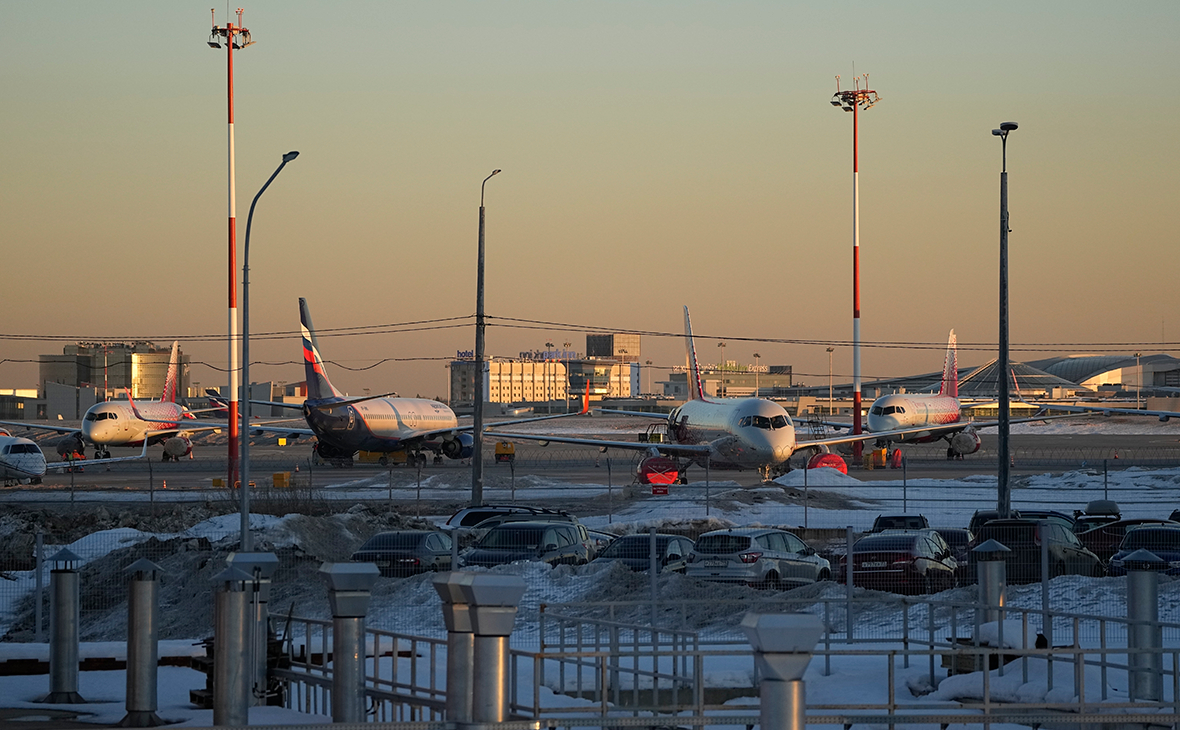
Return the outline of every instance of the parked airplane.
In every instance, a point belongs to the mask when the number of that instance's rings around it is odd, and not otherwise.
[[[362,451],[386,454],[406,452],[408,463],[425,463],[427,451],[434,452],[437,458],[463,459],[471,457],[473,446],[472,425],[459,425],[457,417],[450,407],[435,400],[388,395],[348,398],[337,390],[328,379],[306,301],[300,297],[299,302],[305,370],[308,397],[302,405],[262,401],[250,402],[279,407],[301,409],[309,428],[285,428],[274,426],[250,426],[252,430],[317,436],[316,453],[321,459],[339,466],[351,466],[354,453]],[[580,414],[557,415],[504,421],[498,423],[521,423]],[[378,463],[388,464],[388,456],[382,456]],[[580,415],[589,411],[585,400]]]
[[[177,341],[172,346],[169,368],[160,400],[136,403],[128,397],[127,401],[105,401],[91,406],[84,416],[80,429],[22,422],[0,422],[0,424],[40,430],[47,430],[67,434],[55,444],[57,452],[65,461],[81,458],[87,443],[95,446],[95,459],[110,459],[110,447],[129,447],[163,443],[163,461],[178,460],[183,456],[191,455],[192,445],[190,435],[195,432],[225,428],[227,424],[191,425],[181,426],[182,422],[194,418],[192,413],[176,401],[179,367]]]
[[[46,472],[46,459],[37,444],[29,439],[12,436],[6,429],[0,429],[0,478],[5,486],[18,483],[40,483]]]
[[[879,438],[884,435],[867,433],[799,441],[791,418],[782,406],[764,398],[716,399],[705,396],[691,328],[688,306],[684,309],[687,371],[689,378],[689,399],[666,416],[667,430],[670,442],[656,444],[551,435],[489,431],[487,435],[502,440],[526,440],[594,446],[603,451],[612,448],[645,451],[649,455],[639,464],[639,477],[645,481],[668,481],[671,470],[668,464],[669,457],[678,460],[677,468],[683,480],[683,469],[690,463],[740,469],[758,469],[766,480],[789,469],[788,460],[797,451],[810,449],[825,451],[832,446]],[[603,409],[604,413],[650,418],[665,418],[659,414]],[[900,436],[923,429],[898,429],[887,435]]]

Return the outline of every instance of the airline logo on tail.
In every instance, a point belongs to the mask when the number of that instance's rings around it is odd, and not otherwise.
[[[705,400],[702,381],[691,327],[689,309],[686,304],[684,307],[685,323],[686,355],[689,382],[688,383],[689,397],[693,400]]]
[[[949,333],[948,346],[944,366],[943,376],[939,395],[958,398],[957,364],[957,339],[953,329]]]
[[[305,298],[299,298],[302,340],[309,401],[330,397],[340,397],[342,394],[334,388],[327,377],[323,362],[318,350],[315,333]]]
[[[178,341],[174,341],[171,350],[169,366],[161,398],[161,402],[175,402],[179,371]]]

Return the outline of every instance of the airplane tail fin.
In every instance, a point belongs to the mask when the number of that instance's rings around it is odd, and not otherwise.
[[[169,365],[163,390],[161,397],[161,402],[176,402],[176,393],[179,380],[179,368],[178,341],[174,341],[171,350]]]
[[[704,393],[691,326],[689,310],[686,304],[684,307],[685,325],[686,357],[689,399],[696,400],[704,400]]]
[[[340,397],[342,394],[334,388],[327,377],[323,362],[318,351],[318,345],[308,306],[305,299],[301,297],[299,302],[304,361],[308,400],[316,400],[332,397]]]
[[[942,381],[939,395],[958,397],[957,362],[957,340],[953,329],[949,333],[948,343]]]

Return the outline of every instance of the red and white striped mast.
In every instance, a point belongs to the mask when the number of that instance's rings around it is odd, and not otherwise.
[[[213,24],[208,46],[219,50],[223,42],[227,50],[228,154],[228,304],[229,308],[228,339],[229,362],[228,375],[228,428],[229,434],[228,457],[228,484],[231,488],[238,483],[239,463],[239,439],[240,429],[238,408],[240,379],[238,312],[236,278],[236,199],[234,120],[233,51],[252,44],[249,30],[242,26],[243,8],[238,8],[236,12],[238,23],[227,22],[224,27],[217,26],[212,8],[211,13]]]
[[[879,95],[868,87],[868,73],[854,79],[854,89],[841,91],[839,85],[840,75],[836,76],[838,92],[832,97],[831,104],[853,114],[853,390],[853,435],[862,433],[861,353],[860,346],[859,237],[859,186],[858,113],[860,109],[868,110],[879,101]],[[859,461],[863,452],[863,442],[854,442],[853,447],[854,458]],[[862,79],[864,88],[860,88]]]

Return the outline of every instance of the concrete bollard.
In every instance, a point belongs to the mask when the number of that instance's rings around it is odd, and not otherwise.
[[[253,674],[249,665],[249,608],[251,576],[236,568],[229,567],[213,578],[216,587],[214,599],[214,665],[213,688],[213,725],[218,726],[245,726],[249,724],[249,711]]]
[[[158,578],[161,568],[147,559],[140,559],[123,571],[130,575],[129,586],[127,651],[125,717],[118,723],[118,727],[155,727],[165,724],[156,714],[158,707]]]
[[[979,603],[984,606],[982,615],[978,616],[977,624],[1002,621],[1004,616],[1003,608],[1006,604],[1006,554],[1012,552],[1008,548],[995,540],[989,540],[971,550],[977,557],[977,576],[979,587]]]
[[[240,570],[251,578],[247,591],[248,595],[247,644],[249,655],[249,663],[253,670],[251,678],[251,705],[266,705],[268,683],[267,672],[269,625],[268,603],[272,577],[278,565],[277,555],[269,552],[234,552],[227,559],[227,564]]]
[[[371,597],[371,590],[380,572],[374,563],[324,563],[319,572],[329,585],[329,599],[333,616],[332,664],[332,693],[331,707],[333,723],[360,723],[365,721],[365,669],[366,651],[365,620]]]
[[[471,714],[474,723],[503,722],[507,720],[508,698],[508,639],[512,631],[519,602],[527,588],[520,576],[474,574],[469,581],[460,582],[458,586],[465,599],[474,636]]]
[[[80,589],[79,574],[76,568],[81,559],[66,548],[49,558],[54,565],[50,575],[50,692],[40,702],[55,704],[78,704],[86,702],[78,692],[79,669],[80,613]]]
[[[741,623],[753,648],[756,667],[761,678],[760,693],[760,727],[764,730],[806,730],[806,703],[805,684],[802,678],[811,659],[811,653],[824,632],[823,622],[814,614],[765,614],[747,613]]]
[[[464,572],[450,572],[434,576],[433,585],[443,602],[443,615],[448,632],[446,688],[446,721],[451,722],[471,722],[474,649],[474,637],[467,598],[460,588],[461,583],[470,583],[475,574]]]
[[[1141,651],[1128,654],[1129,681],[1131,700],[1159,701],[1162,697],[1162,627],[1158,624],[1159,614],[1158,571],[1168,568],[1168,563],[1147,549],[1139,549],[1123,559],[1128,578],[1127,592],[1128,630],[1128,649],[1136,649]]]

